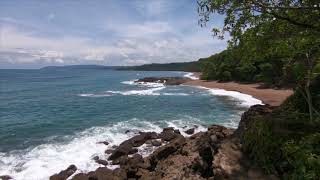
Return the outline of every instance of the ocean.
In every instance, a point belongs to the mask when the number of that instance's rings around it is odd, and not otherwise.
[[[118,144],[141,131],[153,131],[160,132],[164,126],[178,128],[182,132],[192,127],[197,127],[196,132],[205,131],[207,126],[214,124],[218,124],[233,128],[237,127],[242,113],[251,105],[260,102],[250,96],[235,92],[197,87],[185,86],[166,86],[156,83],[136,84],[134,80],[145,77],[154,76],[187,76],[193,78],[192,74],[183,72],[153,72],[119,71],[92,67],[90,68],[49,68],[34,70],[0,70],[0,175],[10,175],[18,180],[26,179],[38,180],[47,179],[51,175],[58,172],[72,164],[78,166],[78,172],[87,172],[100,167],[91,159],[96,155],[104,159],[108,157],[103,153],[108,147]],[[142,147],[138,151],[145,156],[153,150]],[[111,142],[108,146],[96,142],[105,141]],[[128,129],[130,133],[125,133]]]

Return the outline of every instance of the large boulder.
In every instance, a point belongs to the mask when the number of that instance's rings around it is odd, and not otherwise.
[[[74,180],[122,180],[127,179],[127,177],[125,171],[118,168],[114,170],[109,169],[106,167],[100,167],[94,171],[87,173],[88,174],[82,173],[77,174],[71,179]]]
[[[73,180],[89,180],[88,174],[82,173],[78,173],[80,174],[76,174],[72,179]]]
[[[7,175],[2,175],[1,177],[0,175],[0,179],[3,180],[8,180],[13,179],[11,176]]]
[[[152,140],[151,143],[152,145],[158,147],[156,146],[161,146],[162,145],[161,141],[157,140]]]
[[[100,141],[96,143],[100,144],[109,145],[109,142],[107,141]]]
[[[243,134],[248,128],[249,123],[250,123],[256,119],[260,116],[264,116],[270,113],[271,113],[274,108],[275,107],[273,107],[269,105],[253,105],[255,106],[251,106],[247,111],[242,114],[241,119],[239,123],[239,125],[236,131],[235,130],[235,134],[241,137]]]
[[[194,134],[195,130],[195,128],[190,128],[192,129],[189,129],[185,131],[184,132],[189,135]]]
[[[169,127],[168,128],[164,128],[162,132],[160,133],[159,137],[164,141],[170,141],[174,139],[179,136],[180,136],[182,135],[173,129],[175,128]]]
[[[121,145],[113,151],[111,155],[109,156],[108,160],[115,160],[122,156],[133,154],[137,152],[138,150],[135,148],[130,144],[124,144],[122,145]]]
[[[76,172],[77,168],[75,165],[70,165],[68,168],[58,173],[51,176],[50,179],[51,180],[65,180],[69,177]]]
[[[186,140],[182,135],[178,135],[177,137],[168,144],[158,148],[149,156],[150,165],[149,169],[154,169],[159,161],[165,159],[169,156],[172,155],[177,152],[180,152],[181,149],[186,142]]]
[[[154,139],[158,138],[158,137],[157,133],[153,132],[139,132],[140,134],[128,140],[132,143],[133,148],[134,147],[138,147],[144,144],[147,140]]]
[[[108,165],[108,161],[104,160],[99,158],[99,156],[96,156],[92,159],[98,164],[100,164],[106,166]]]
[[[122,156],[133,154],[137,152],[137,149],[134,147],[138,147],[146,143],[146,141],[158,138],[158,134],[154,132],[140,132],[139,135],[137,135],[121,143],[115,150],[111,152],[111,154],[108,159],[109,160],[114,160]]]

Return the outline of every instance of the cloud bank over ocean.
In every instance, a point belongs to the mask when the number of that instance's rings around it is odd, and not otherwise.
[[[165,0],[153,1],[103,1],[61,2],[55,3],[31,1],[15,1],[0,1],[0,8],[1,40],[0,61],[1,67],[40,67],[50,65],[87,64],[116,65],[138,65],[148,63],[158,63],[192,61],[222,50],[226,47],[226,42],[211,38],[210,27],[202,28],[197,25],[197,4],[186,0],[177,2]],[[214,23],[221,23],[219,16]]]

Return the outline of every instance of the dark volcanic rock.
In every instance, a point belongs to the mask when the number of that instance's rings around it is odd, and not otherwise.
[[[113,171],[105,167],[100,167],[94,172],[96,173],[92,176],[96,177],[98,180],[102,179],[100,180],[104,179],[108,179],[113,176]]]
[[[174,133],[181,134],[179,129],[175,129],[174,132]]]
[[[105,141],[101,141],[97,143],[100,144],[109,145],[109,142]]]
[[[164,141],[170,141],[176,138],[176,137],[180,135],[181,137],[180,131],[178,134],[177,131],[173,130],[175,129],[171,127],[167,127],[169,128],[164,128],[160,135],[158,136]]]
[[[157,133],[153,132],[139,132],[139,135],[137,135],[125,141],[119,145],[119,147],[123,145],[129,144],[134,147],[138,147],[144,144],[147,140],[154,139],[158,138],[158,137]]]
[[[111,154],[114,150],[110,149],[106,149],[108,150],[105,150],[106,155],[107,154]]]
[[[210,179],[270,179],[263,174],[261,170],[254,167],[241,151],[241,145],[238,137],[234,135],[234,130],[217,125],[213,125],[209,127],[207,132],[200,132],[193,135],[187,138],[176,132],[173,127],[164,128],[162,134],[140,132],[139,135],[121,143],[119,147],[115,149],[111,156],[112,164],[119,165],[119,169],[111,170],[106,167],[101,167],[96,170],[86,174],[82,173],[75,175],[72,179],[79,180],[123,180],[128,179],[151,180],[166,179],[164,180],[175,179],[195,179],[199,180]],[[155,146],[159,146],[152,154],[144,158],[140,154],[135,154],[131,157],[127,156],[135,149],[134,146],[139,146],[147,142]],[[159,138],[167,142],[161,147],[162,143]],[[99,156],[93,159],[99,160]]]
[[[108,161],[100,159],[98,156],[95,156],[93,159],[96,163],[106,166],[108,165]]]
[[[151,143],[153,146],[161,146],[162,142],[161,144],[161,141],[157,140],[152,140]]]
[[[154,139],[158,138],[158,137],[157,133],[153,132],[140,132],[139,135],[137,135],[121,143],[112,153],[109,157],[108,160],[114,160],[122,156],[123,156],[136,153],[138,150],[135,148],[133,147],[138,147],[142,145],[148,140]]]
[[[87,173],[89,174],[80,173],[76,175],[71,179],[76,180],[122,180],[126,179],[126,176],[124,172],[120,174],[118,170],[111,170],[106,167],[99,167],[98,169],[92,172]]]
[[[195,131],[195,130],[196,129],[192,128],[185,131],[185,133],[189,135],[193,134]]]
[[[180,149],[185,142],[187,140],[181,135],[179,135],[169,144],[165,146],[159,148],[153,153],[151,157],[157,160],[160,160],[165,158],[172,154]]]
[[[242,114],[241,119],[239,123],[239,125],[236,131],[235,130],[235,134],[240,136],[241,137],[244,131],[246,131],[250,122],[255,119],[257,119],[258,116],[263,116],[267,114],[271,113],[274,108],[275,107],[273,107],[269,105],[254,105],[249,108],[249,110],[248,110]]]
[[[163,83],[165,85],[179,85],[184,83],[190,80],[189,78],[181,77],[145,77],[147,78],[143,78],[136,81],[134,82],[143,83],[148,83],[146,82],[153,83]]]
[[[132,147],[132,145],[128,144],[122,144],[124,145],[120,145],[117,149],[115,149],[109,157],[108,160],[114,160],[122,156],[133,154],[137,152],[138,151],[137,149]]]
[[[62,171],[57,174],[52,175],[50,178],[50,180],[65,180],[70,176],[76,172],[77,168],[75,165],[70,165],[67,169]]]
[[[71,179],[76,180],[88,180],[89,178],[87,174],[83,173],[78,173],[80,174],[77,174]]]
[[[4,176],[0,176],[0,179],[3,180],[8,180],[13,179],[11,176],[7,175],[2,175]]]

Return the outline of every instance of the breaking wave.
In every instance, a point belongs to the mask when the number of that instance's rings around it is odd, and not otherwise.
[[[193,74],[195,73],[188,73],[183,76],[191,79],[194,80],[198,80],[199,78],[198,77]]]
[[[118,145],[125,140],[135,135],[140,131],[150,131],[161,132],[163,127],[167,127],[170,126],[179,129],[183,135],[187,135],[183,131],[192,127],[196,127],[196,132],[205,131],[205,127],[201,125],[201,121],[195,118],[189,118],[181,120],[177,120],[158,122],[150,122],[135,118],[130,120],[103,127],[93,127],[79,133],[69,141],[56,143],[49,143],[40,145],[31,149],[14,151],[7,153],[0,153],[0,175],[8,174],[17,180],[33,179],[42,180],[48,179],[52,175],[66,168],[72,164],[76,165],[78,169],[76,173],[92,171],[101,166],[92,160],[93,156],[98,156],[102,159],[107,159],[109,155],[105,154],[104,151],[114,145]],[[141,155],[146,156],[153,152],[154,147],[141,146],[138,151]],[[110,143],[109,145],[100,144],[101,141],[106,141]],[[112,169],[118,166],[110,165],[108,167]],[[129,129],[130,133],[124,133]]]
[[[159,91],[165,88],[166,87],[155,87],[157,88],[152,88],[144,90],[138,90],[122,91],[108,91],[106,92],[112,94],[129,95],[147,95],[151,96],[149,95],[157,96],[161,94],[157,91]]]

